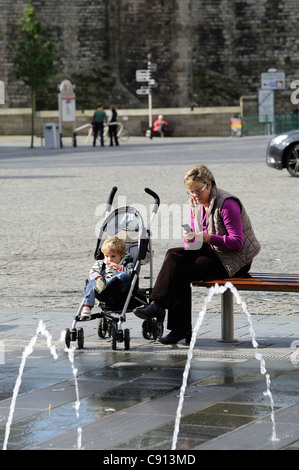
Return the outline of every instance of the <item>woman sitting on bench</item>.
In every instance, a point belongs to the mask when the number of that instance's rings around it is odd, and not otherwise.
[[[191,231],[183,230],[185,247],[171,248],[167,252],[150,297],[151,302],[148,306],[137,308],[133,311],[138,317],[146,319],[163,315],[164,309],[168,308],[168,322],[167,326],[170,331],[168,335],[159,339],[162,344],[174,344],[183,339],[190,343],[192,329],[191,318],[191,282],[196,280],[222,278],[245,275],[249,270],[253,259],[260,251],[260,244],[256,238],[249,218],[240,200],[231,194],[221,189],[217,188],[215,180],[210,170],[206,166],[202,165],[191,168],[184,177],[184,184],[190,197],[190,219]]]

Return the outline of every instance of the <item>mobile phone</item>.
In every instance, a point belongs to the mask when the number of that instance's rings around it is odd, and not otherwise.
[[[188,233],[189,233],[193,232],[191,228],[188,224],[183,224],[182,226],[184,230]]]

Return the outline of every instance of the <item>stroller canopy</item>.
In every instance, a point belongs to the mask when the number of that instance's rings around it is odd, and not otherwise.
[[[129,206],[119,208],[112,212],[105,220],[99,234],[95,254],[95,258],[98,259],[102,258],[101,247],[105,239],[110,236],[116,236],[125,240],[127,252],[131,252],[133,247],[136,246],[136,254],[134,258],[144,259],[146,253],[148,241],[146,232],[142,218],[138,210]]]

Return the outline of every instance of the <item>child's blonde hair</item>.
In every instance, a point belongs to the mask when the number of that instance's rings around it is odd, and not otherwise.
[[[118,253],[123,256],[124,255],[126,250],[125,241],[121,239],[116,236],[108,236],[104,241],[101,247],[101,250],[104,255],[108,255],[112,252],[114,252]]]

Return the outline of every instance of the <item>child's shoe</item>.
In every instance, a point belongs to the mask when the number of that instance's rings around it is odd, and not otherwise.
[[[106,283],[104,278],[100,277],[97,280],[96,284],[95,289],[99,294],[106,288]]]
[[[91,318],[91,307],[87,306],[83,306],[83,308],[80,315],[82,319],[86,320],[90,320]]]

